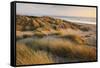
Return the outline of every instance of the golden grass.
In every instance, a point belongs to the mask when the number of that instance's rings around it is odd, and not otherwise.
[[[16,65],[24,65],[37,64],[43,64],[50,63],[54,63],[53,60],[50,55],[43,51],[34,51],[28,47],[24,44],[17,44],[16,49],[17,54],[16,57]]]
[[[80,44],[75,44],[72,42],[60,39],[51,40],[53,39],[49,40],[41,39],[40,40],[38,39],[39,40],[35,40],[34,39],[33,44],[31,47],[34,49],[39,49],[48,51],[59,56],[64,56],[69,57],[67,56],[75,58],[81,58],[87,60],[85,59],[90,60],[95,60],[96,58],[96,48],[95,47],[91,47],[86,45],[80,45],[82,44],[78,45]]]
[[[41,38],[45,36],[46,36],[46,34],[42,32],[37,32],[39,31],[35,32],[34,31],[34,36],[40,37]]]
[[[79,61],[95,61],[96,59],[96,47],[90,46],[80,43],[76,43],[72,41],[68,41],[71,39],[56,38],[51,38],[47,37],[49,38],[41,38],[33,39],[33,42],[25,43],[27,44],[23,43],[23,44],[21,43],[16,45],[17,51],[16,50],[17,54],[17,62],[16,60],[17,65],[21,65],[34,64],[41,64],[56,63],[56,62],[59,63],[63,61],[57,61],[53,59],[59,59],[53,56],[55,56],[63,58],[64,61],[69,62],[70,58],[72,61],[73,59]],[[76,36],[75,37],[71,35],[73,37],[69,37],[73,39],[79,38],[79,39],[75,41],[77,42],[77,41],[81,42],[80,41],[80,37]]]
[[[71,23],[73,22],[66,21],[59,19],[52,18],[47,16],[48,17],[43,16],[45,17],[28,16],[20,16],[20,15],[16,17],[17,21],[16,26],[16,44],[16,65],[22,65],[39,64],[57,63],[66,62],[72,62],[81,61],[95,61],[96,59],[96,47],[90,46],[89,47],[81,36],[83,35],[83,31],[88,31],[89,28],[82,28],[86,25],[79,26],[78,24]],[[89,43],[91,43],[90,41]],[[34,37],[35,36],[37,37]]]
[[[85,42],[83,38],[79,35],[69,34],[68,34],[64,36],[60,36],[63,38],[67,38],[66,39],[78,44],[85,44]]]

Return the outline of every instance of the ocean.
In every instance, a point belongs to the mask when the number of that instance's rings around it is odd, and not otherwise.
[[[54,16],[54,18],[59,18],[64,20],[73,22],[78,23],[93,24],[96,24],[96,18],[88,17],[72,17],[60,16]]]

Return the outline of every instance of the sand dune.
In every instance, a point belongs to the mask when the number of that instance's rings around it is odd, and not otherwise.
[[[36,16],[25,16],[17,15],[16,19],[16,45],[17,58],[16,56],[17,62],[16,60],[17,65],[34,64],[45,64],[54,63],[71,62],[88,61],[95,61],[96,59],[96,25],[92,24],[72,23],[74,22],[67,21],[60,19],[55,18],[47,16],[38,17]]]

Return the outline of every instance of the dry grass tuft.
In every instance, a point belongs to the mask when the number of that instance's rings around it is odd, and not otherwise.
[[[36,64],[43,64],[50,63],[54,63],[52,57],[47,53],[43,51],[34,51],[28,47],[24,44],[17,44],[16,48],[17,52],[16,59],[16,64],[19,65],[23,65]]]
[[[72,58],[83,59],[87,61],[90,60],[88,61],[92,60],[95,60],[96,58],[96,48],[95,47],[91,47],[86,45],[79,44],[81,45],[77,44],[75,44],[69,41],[64,40],[60,39],[47,39],[49,40],[45,39],[37,39],[36,41],[35,39],[31,45],[28,44],[28,46],[34,50],[34,49],[37,50],[43,50],[47,52],[51,52],[51,53],[60,57],[67,57]]]
[[[85,44],[85,42],[83,38],[81,36],[72,34],[67,34],[69,35],[62,36],[60,37],[65,38],[75,43],[80,44]]]

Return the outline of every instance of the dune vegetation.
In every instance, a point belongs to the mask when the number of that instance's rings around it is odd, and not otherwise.
[[[21,65],[24,64],[22,65],[36,64],[43,64],[50,63],[54,63],[53,60],[49,54],[44,51],[39,51],[41,50],[37,51],[33,50],[29,47],[28,47],[24,44],[17,44],[17,55],[16,62],[17,60],[17,65]]]
[[[78,24],[63,20],[50,17],[46,16],[41,17],[33,16],[23,16],[17,15],[16,20],[17,18],[16,27],[17,25],[16,30],[16,65],[22,65],[39,64],[46,64],[57,63],[74,62],[92,61],[96,61],[96,40],[95,38],[96,38],[95,26],[90,24],[91,25],[87,24],[83,26],[83,24]],[[90,38],[93,39],[95,40],[91,40],[90,40]]]

